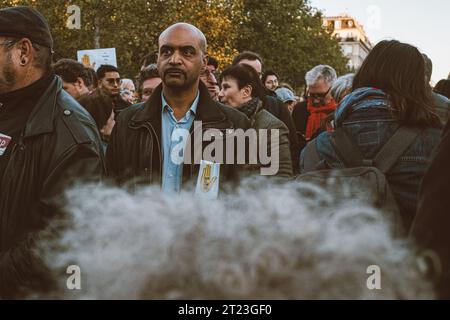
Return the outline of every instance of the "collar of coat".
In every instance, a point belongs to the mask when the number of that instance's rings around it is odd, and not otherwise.
[[[206,86],[200,80],[199,85],[199,94],[200,92],[195,121],[202,121],[204,124],[209,123],[217,123],[226,122],[226,127],[232,127],[232,123],[227,118],[223,111],[220,109],[219,104],[212,99]],[[162,103],[161,99],[162,85],[161,83],[154,91],[148,101],[144,103],[144,107],[140,110],[132,117],[131,122],[137,124],[145,122],[152,122],[156,121],[161,117]]]
[[[41,97],[34,108],[30,115],[25,128],[24,135],[25,138],[37,135],[53,132],[54,130],[54,119],[56,107],[57,97],[61,92],[63,87],[62,82],[59,77],[55,76],[50,85]]]

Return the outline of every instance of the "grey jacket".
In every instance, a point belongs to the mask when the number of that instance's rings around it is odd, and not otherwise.
[[[250,118],[251,124],[251,128],[258,130],[258,146],[260,140],[263,136],[261,134],[260,129],[267,129],[267,149],[268,151],[263,154],[271,154],[271,163],[276,160],[276,155],[279,155],[278,164],[278,171],[275,176],[282,177],[289,177],[293,176],[292,158],[291,157],[289,137],[289,131],[286,125],[280,120],[260,106]],[[273,143],[275,148],[271,149],[271,130],[279,130],[279,141]],[[269,164],[265,165],[258,161],[258,167],[266,168],[274,165],[276,170],[276,164]],[[259,146],[257,150],[261,150]]]

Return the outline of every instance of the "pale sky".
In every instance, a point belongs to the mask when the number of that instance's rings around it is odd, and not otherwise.
[[[422,52],[427,54],[433,62],[433,70],[432,81],[435,83],[441,79],[446,79],[450,71],[450,0],[353,0],[309,0],[312,6],[322,10],[327,16],[331,16],[346,12],[363,24],[370,41],[374,44],[383,39],[394,39],[414,45]]]

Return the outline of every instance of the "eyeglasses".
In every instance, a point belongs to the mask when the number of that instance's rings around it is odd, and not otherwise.
[[[12,45],[18,42],[18,40],[7,40],[1,43],[0,44],[0,45],[4,45],[7,46],[7,47]]]
[[[4,45],[8,47],[19,42],[21,40],[16,39],[14,40],[7,40],[2,43],[0,43],[0,45]],[[39,47],[37,46],[33,43],[31,43],[33,47],[36,51],[40,51]],[[53,54],[54,53],[53,49],[51,49],[51,53]]]
[[[311,99],[317,100],[321,100],[325,99],[329,92],[330,92],[331,88],[331,87],[324,93],[312,93],[312,94],[308,92],[308,93],[307,97]]]
[[[122,79],[118,78],[114,79],[115,78],[108,78],[104,80],[109,84],[109,85],[114,86],[116,83],[119,87],[122,83]]]

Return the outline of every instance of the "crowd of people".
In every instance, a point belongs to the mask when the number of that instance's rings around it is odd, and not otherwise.
[[[228,144],[214,145],[216,141],[225,138],[240,142],[232,133],[241,130],[255,130],[259,147],[268,131],[267,150],[277,161],[276,183],[322,176],[326,180],[333,176],[348,177],[346,169],[371,168],[386,188],[385,198],[391,196],[402,232],[401,237],[411,237],[422,249],[434,252],[440,259],[430,259],[428,267],[441,297],[450,299],[450,241],[447,230],[450,225],[447,208],[450,173],[446,164],[449,157],[448,118],[450,114],[450,79],[442,80],[433,88],[429,85],[432,72],[432,61],[414,46],[394,40],[382,41],[375,46],[356,73],[339,76],[331,65],[318,65],[305,74],[305,89],[297,93],[275,70],[265,70],[263,58],[257,53],[246,51],[237,55],[230,66],[220,69],[221,62],[207,54],[207,40],[202,32],[192,24],[178,23],[167,28],[160,34],[157,54],[151,53],[136,64],[139,74],[133,79],[122,79],[120,69],[111,65],[102,65],[95,71],[70,58],[52,62],[53,42],[46,19],[29,6],[0,9],[0,297],[20,297],[24,290],[45,290],[52,282],[33,247],[43,236],[45,225],[61,213],[61,193],[72,181],[98,181],[102,179],[122,186],[159,185],[163,192],[175,195],[182,190],[195,189],[201,166],[200,162],[174,162],[173,154],[189,155],[195,160],[214,147],[214,155],[223,154],[229,161],[220,163],[220,187],[238,183],[242,176],[257,174],[255,170],[269,165],[259,156],[251,165],[238,161],[241,150],[229,149]],[[195,143],[186,143],[177,133],[180,128],[195,138],[195,124],[201,120],[201,131],[214,130],[219,134],[215,139],[200,142],[200,150]],[[361,180],[368,179],[365,170],[352,170],[351,175]],[[247,143],[244,150],[246,160],[252,146]]]

